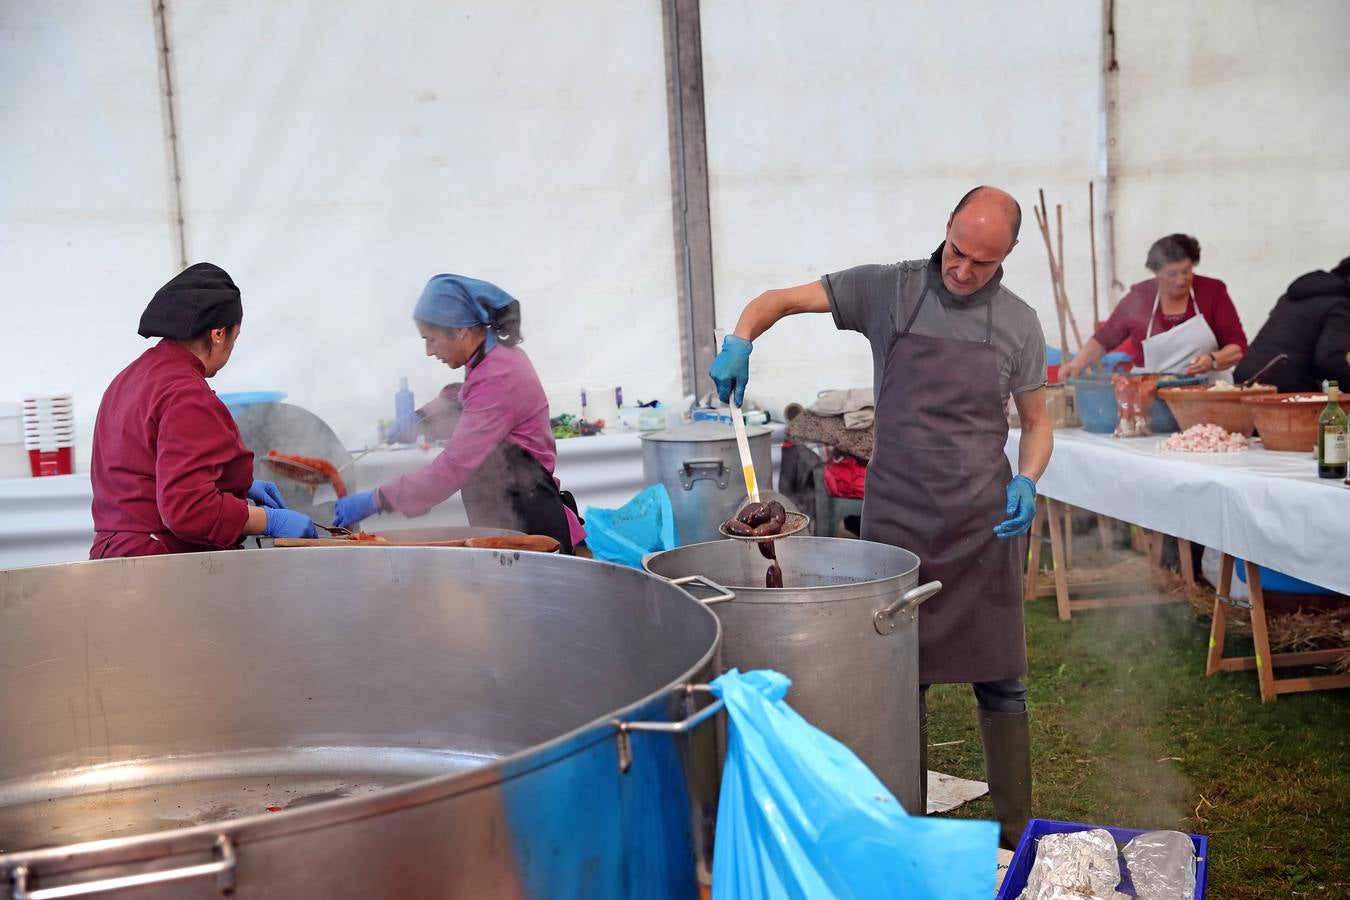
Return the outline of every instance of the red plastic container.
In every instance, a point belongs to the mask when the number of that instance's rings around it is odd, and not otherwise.
[[[73,457],[72,448],[64,447],[53,450],[29,450],[30,466],[33,477],[73,474]]]
[[[1055,384],[1059,383],[1059,376],[1060,364],[1055,364],[1053,365],[1047,365],[1047,380],[1049,384]]]

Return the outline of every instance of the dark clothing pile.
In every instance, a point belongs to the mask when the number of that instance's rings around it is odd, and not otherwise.
[[[1248,353],[1234,371],[1233,378],[1239,382],[1253,375],[1278,354],[1285,353],[1290,357],[1260,377],[1262,383],[1275,385],[1280,392],[1321,392],[1323,380],[1337,380],[1344,390],[1350,383],[1350,281],[1325,271],[1314,271],[1297,278],[1278,301],[1260,331],[1250,345]]]

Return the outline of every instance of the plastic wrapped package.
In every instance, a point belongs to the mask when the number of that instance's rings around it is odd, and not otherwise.
[[[1049,834],[1041,838],[1037,844],[1035,861],[1019,900],[1129,900],[1128,896],[1115,890],[1120,882],[1117,846],[1111,834],[1102,828],[1076,832]]]
[[[1129,841],[1121,850],[1138,900],[1194,900],[1196,891],[1196,860],[1193,843],[1188,835],[1177,831],[1154,831],[1139,835]]]
[[[1161,377],[1157,375],[1118,375],[1111,378],[1117,406],[1117,423],[1114,435],[1118,437],[1146,436],[1153,434],[1151,408]]]
[[[791,681],[773,670],[740,673],[734,669],[712,682],[712,690],[726,705],[728,739],[718,812],[712,874],[712,900],[889,900],[987,900],[994,895],[998,831],[997,823],[908,815],[896,799],[851,750],[804,720],[784,701]]]

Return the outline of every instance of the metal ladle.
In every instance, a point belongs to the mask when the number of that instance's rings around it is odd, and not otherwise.
[[[1256,383],[1258,378],[1279,363],[1287,360],[1288,356],[1284,353],[1279,353],[1252,376],[1241,383],[1238,387],[1244,389]]]

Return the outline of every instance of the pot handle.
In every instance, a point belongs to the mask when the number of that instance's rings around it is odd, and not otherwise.
[[[896,629],[895,617],[900,614],[911,612],[942,589],[942,582],[932,581],[907,591],[886,608],[876,611],[874,615],[874,627],[879,634],[888,635]]]
[[[644,731],[677,734],[686,733],[714,716],[724,708],[724,701],[719,698],[707,706],[695,712],[685,719],[678,722],[620,721],[616,723],[620,732],[635,731]],[[697,693],[711,693],[711,687],[706,684],[691,684],[683,686],[688,696]]]
[[[713,605],[735,599],[735,594],[719,584],[702,575],[690,575],[669,580],[672,585],[682,586],[695,584],[714,591],[716,595],[706,598],[696,598],[706,605]]]
[[[12,900],[56,900],[60,898],[80,897],[211,876],[216,876],[218,891],[225,893],[232,890],[235,882],[234,873],[237,861],[233,846],[228,836],[222,833],[214,840],[213,851],[219,858],[212,862],[166,870],[155,871],[30,891],[27,886],[31,874],[27,865],[19,865],[11,872],[13,881]]]
[[[685,460],[680,467],[678,474],[684,491],[691,491],[695,482],[702,479],[715,480],[720,488],[726,488],[729,480],[728,470],[722,458],[697,458]]]

